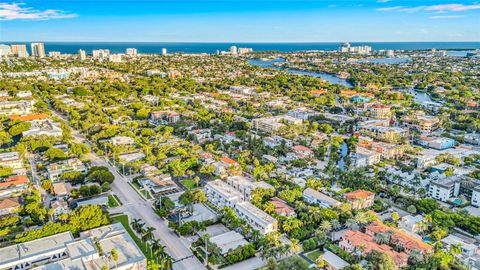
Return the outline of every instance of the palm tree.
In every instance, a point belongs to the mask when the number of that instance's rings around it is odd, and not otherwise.
[[[275,258],[274,257],[270,257],[267,259],[267,263],[266,265],[269,270],[275,270],[277,266],[277,262]]]
[[[319,229],[324,232],[328,232],[332,229],[332,225],[329,220],[325,220],[320,224]]]
[[[389,236],[385,233],[377,233],[374,238],[376,243],[380,244],[384,244],[388,243],[389,240]]]
[[[172,258],[168,255],[167,254],[162,258],[161,263],[161,269],[164,270],[171,270],[172,268]]]
[[[141,224],[141,219],[138,219],[134,218],[130,224],[135,231],[139,232],[142,225]]]
[[[153,231],[156,229],[152,227],[147,227],[143,232],[142,238],[142,241],[146,242],[145,243],[145,249],[147,249],[147,242],[153,238]]]
[[[157,264],[158,262],[158,257],[162,258],[165,252],[165,247],[160,244],[160,240],[156,239],[152,239],[150,246],[150,250],[154,257],[155,257]]]

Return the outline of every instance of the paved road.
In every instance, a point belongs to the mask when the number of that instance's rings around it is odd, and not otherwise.
[[[168,228],[168,224],[155,213],[150,202],[144,201],[132,187],[128,183],[126,178],[121,175],[103,158],[94,153],[91,153],[87,156],[94,166],[107,166],[115,176],[115,180],[111,186],[113,193],[117,195],[123,204],[124,213],[128,214],[131,219],[136,218],[140,219],[144,222],[146,226],[155,228],[154,234],[166,247],[167,253],[172,257],[174,261],[184,258],[191,257],[172,264],[174,270],[201,270],[206,269],[203,265],[193,254],[189,248],[189,241],[180,238]],[[71,126],[72,130],[72,134],[76,142],[86,142],[82,134]],[[54,114],[68,122],[65,116],[58,114],[52,109]]]

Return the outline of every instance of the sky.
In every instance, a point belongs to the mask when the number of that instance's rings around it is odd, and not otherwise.
[[[0,41],[94,41],[175,42],[357,42],[365,41],[376,42],[411,41],[480,41],[480,1],[444,0],[343,0],[337,1],[329,0],[212,0],[208,1],[194,0],[67,0],[36,0],[32,1],[0,0]]]

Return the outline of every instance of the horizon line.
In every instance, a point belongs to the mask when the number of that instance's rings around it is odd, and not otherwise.
[[[402,42],[406,43],[410,43],[414,42],[419,43],[431,43],[435,42],[456,43],[468,42],[473,43],[480,43],[480,40],[476,41],[462,40],[464,41],[449,41],[445,40],[425,41],[408,40],[402,41],[71,41],[49,40],[26,40],[8,41],[4,41],[0,40],[0,42],[5,43],[18,43],[22,42],[26,43],[37,42],[50,42],[73,43],[210,43],[227,44],[225,43],[234,44],[244,44],[249,43],[266,44],[270,43],[301,44],[328,43],[387,43],[398,43]]]

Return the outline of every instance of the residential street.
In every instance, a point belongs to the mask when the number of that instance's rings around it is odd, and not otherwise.
[[[168,227],[167,223],[158,216],[154,211],[151,203],[144,200],[139,195],[128,183],[126,178],[122,176],[103,158],[94,153],[89,153],[87,157],[91,161],[93,166],[106,166],[115,175],[115,180],[111,186],[113,193],[117,195],[123,204],[122,208],[124,213],[129,215],[130,219],[137,218],[142,220],[146,226],[155,228],[154,234],[166,247],[167,252],[173,258],[173,270],[197,270],[206,269],[203,265],[193,254],[189,248],[189,244],[186,239],[181,239],[172,231]],[[72,136],[74,136],[76,142],[84,142],[86,141],[82,134],[71,126],[72,130]],[[65,116],[59,114],[52,110],[54,114],[68,122]]]

